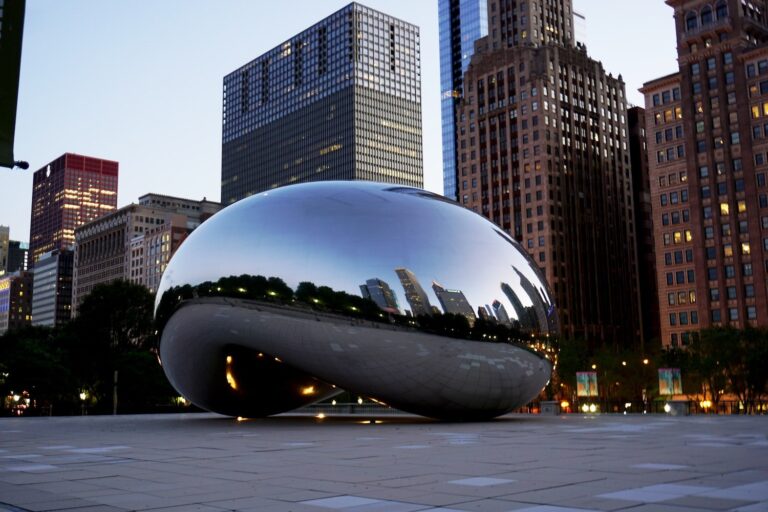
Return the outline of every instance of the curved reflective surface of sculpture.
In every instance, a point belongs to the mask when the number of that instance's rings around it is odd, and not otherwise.
[[[156,316],[161,330],[160,355],[167,377],[180,393],[200,407],[227,415],[253,417],[287,411],[329,397],[344,389],[420,415],[448,419],[478,419],[494,417],[524,405],[540,392],[550,378],[558,322],[552,298],[540,271],[515,240],[482,217],[442,197],[419,189],[366,182],[317,182],[280,188],[249,197],[223,210],[195,230],[174,255],[163,276],[156,300]]]

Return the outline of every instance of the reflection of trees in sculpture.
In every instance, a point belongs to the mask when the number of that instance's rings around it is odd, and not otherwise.
[[[161,330],[177,307],[185,301],[208,297],[220,297],[236,300],[247,300],[305,309],[367,321],[386,324],[393,328],[416,329],[425,332],[455,338],[510,343],[529,348],[537,341],[511,324],[499,322],[492,316],[482,315],[471,324],[466,314],[431,312],[414,317],[385,311],[373,299],[361,297],[310,282],[300,282],[295,291],[280,278],[257,275],[226,276],[215,282],[204,282],[195,286],[185,285],[168,289],[162,296],[156,315],[157,326]]]

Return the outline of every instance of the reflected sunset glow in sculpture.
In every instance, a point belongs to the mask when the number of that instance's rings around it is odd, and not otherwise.
[[[354,182],[320,182],[289,186],[251,196],[219,212],[191,234],[172,259],[163,276],[156,300],[156,316],[161,329],[160,355],[167,377],[180,394],[204,409],[232,416],[259,417],[292,410],[347,390],[409,412],[441,419],[488,419],[519,408],[537,396],[551,376],[558,322],[550,292],[540,271],[516,241],[486,219],[438,195],[413,188],[358,181]]]

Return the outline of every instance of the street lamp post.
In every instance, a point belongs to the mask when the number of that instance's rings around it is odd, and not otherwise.
[[[81,415],[86,415],[86,401],[88,397],[88,395],[86,391],[82,391],[79,393],[79,397],[81,402]]]

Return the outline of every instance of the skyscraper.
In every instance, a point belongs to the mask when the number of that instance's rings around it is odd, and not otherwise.
[[[766,288],[766,262],[768,258],[768,191],[765,184],[768,171],[768,35],[767,5],[764,0],[747,2],[734,0],[666,0],[674,10],[679,72],[647,82],[641,90],[645,96],[651,193],[655,238],[662,345],[675,347],[688,344],[693,333],[707,326],[731,325],[740,328],[750,325],[768,326],[768,292]]]
[[[8,263],[10,235],[10,230],[8,226],[4,226],[0,225],[0,276],[7,271]]]
[[[75,241],[74,229],[115,210],[117,205],[118,175],[118,163],[113,161],[67,153],[36,171],[33,176],[33,187],[30,238],[30,267],[43,253],[73,245]]]
[[[641,342],[636,255],[624,84],[620,77],[614,77],[587,54],[586,47],[575,45],[571,0],[546,1],[525,0],[514,2],[488,0],[488,36],[477,41],[471,63],[464,77],[464,93],[458,107],[456,128],[458,159],[457,178],[459,202],[488,218],[522,243],[544,272],[553,291],[565,337],[580,336],[599,342],[630,345]]]
[[[635,234],[638,258],[638,272],[641,312],[641,326],[644,340],[659,339],[659,308],[652,208],[651,191],[647,151],[647,137],[644,108],[633,107],[628,110],[628,125],[633,185],[633,201],[635,224]]]
[[[74,255],[70,247],[51,251],[42,255],[39,259],[33,271],[31,312],[32,310],[32,324],[51,327],[64,324],[71,319],[72,291],[73,263]]]
[[[418,27],[358,4],[353,3],[224,77],[222,164],[222,203],[229,204],[255,193],[293,183],[324,180],[369,180],[421,187],[423,183],[420,87],[420,47]]]
[[[441,79],[441,101],[443,160],[444,195],[456,201],[456,173],[457,159],[455,129],[456,123],[456,106],[463,93],[463,78],[473,53],[475,41],[487,34],[487,0],[439,0],[440,73]]]
[[[31,307],[32,291],[32,273],[23,271],[20,271],[0,277],[0,336],[7,331],[20,328],[26,326],[31,325],[32,317]]]
[[[29,247],[28,243],[14,240],[10,240],[9,245],[7,263],[7,272],[25,271],[29,269],[28,260],[28,253]]]

